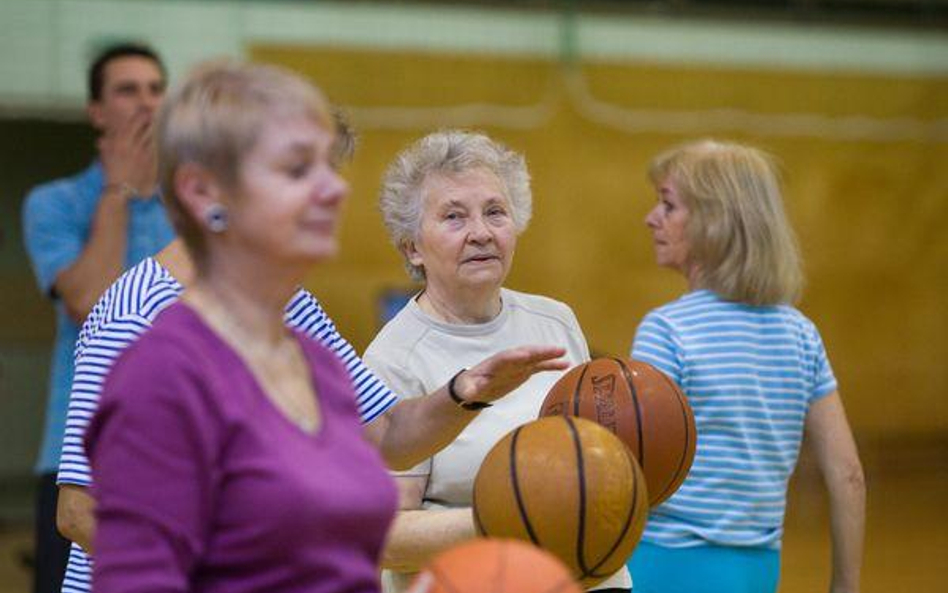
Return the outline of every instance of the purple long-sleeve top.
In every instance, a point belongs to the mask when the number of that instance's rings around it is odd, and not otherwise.
[[[179,591],[242,593],[247,592],[378,593],[378,562],[385,535],[396,509],[396,492],[377,451],[364,439],[350,380],[335,355],[302,335],[297,335],[310,367],[322,421],[314,435],[303,431],[274,406],[238,355],[186,305],[177,302],[157,317],[153,329],[121,356],[105,384],[101,405],[88,431],[86,443],[96,479],[97,519],[94,589],[97,593]]]

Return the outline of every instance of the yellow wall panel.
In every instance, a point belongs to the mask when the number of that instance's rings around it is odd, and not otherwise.
[[[258,59],[284,64],[308,75],[335,101],[353,108],[355,115],[380,107],[433,108],[479,103],[509,106],[551,105],[549,117],[533,127],[512,127],[483,114],[475,125],[526,154],[533,178],[535,217],[521,240],[508,286],[565,300],[575,309],[594,351],[621,354],[627,352],[636,324],[645,312],[684,291],[684,283],[672,273],[655,267],[643,219],[654,199],[644,173],[650,157],[670,145],[694,137],[712,135],[750,142],[775,153],[783,166],[787,207],[799,233],[809,279],[801,307],[822,329],[852,422],[860,434],[942,432],[948,429],[948,272],[948,145],[944,123],[948,115],[948,79],[895,77],[618,63],[585,65],[582,71],[593,99],[620,110],[633,111],[648,124],[624,129],[591,120],[589,106],[572,101],[556,64],[540,60],[358,51],[295,46],[257,46],[251,52]],[[376,330],[376,302],[383,289],[410,286],[383,227],[375,204],[379,181],[385,166],[402,146],[445,123],[433,117],[395,129],[354,117],[362,141],[347,174],[353,187],[343,228],[341,257],[313,273],[310,283],[356,348],[364,349]],[[733,109],[763,117],[760,131],[742,124],[738,114],[731,130],[714,110]],[[903,120],[910,132],[894,140],[885,134],[894,119]],[[793,114],[809,114],[827,126],[794,125]],[[839,126],[840,118],[859,117],[856,129]]]
[[[903,117],[907,115],[929,119],[944,117],[948,110],[948,79],[916,76],[893,77],[836,72],[774,71],[703,66],[640,64],[598,64],[585,67],[596,95],[602,99],[625,105],[666,109],[723,108],[744,109],[767,113],[813,112],[841,116],[856,114],[875,117]]]

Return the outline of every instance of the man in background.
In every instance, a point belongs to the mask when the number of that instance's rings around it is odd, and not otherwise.
[[[35,593],[59,593],[70,545],[56,530],[57,487],[55,482],[73,373],[73,349],[81,324],[100,295],[125,269],[160,250],[175,236],[157,194],[157,167],[152,125],[166,89],[166,70],[155,51],[134,43],[109,46],[96,57],[89,69],[87,112],[91,125],[100,132],[97,142],[98,157],[88,168],[71,177],[54,180],[33,188],[23,204],[23,228],[25,244],[41,292],[54,302],[57,328],[51,363],[49,390],[42,443],[36,467],[39,478],[36,518]]]

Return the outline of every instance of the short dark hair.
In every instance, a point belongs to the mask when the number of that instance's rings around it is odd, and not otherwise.
[[[88,71],[88,97],[90,102],[99,101],[102,96],[105,69],[109,62],[116,59],[127,57],[141,57],[151,60],[158,66],[163,78],[166,78],[166,68],[158,54],[151,48],[143,44],[132,42],[125,42],[111,45],[105,48],[97,54]]]

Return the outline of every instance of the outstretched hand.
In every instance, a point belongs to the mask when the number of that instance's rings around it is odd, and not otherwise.
[[[562,358],[566,351],[562,347],[540,346],[524,346],[506,350],[488,358],[482,362],[460,374],[455,382],[455,389],[458,395],[466,401],[491,402],[514,390],[537,372],[568,369],[570,365],[568,361]]]

